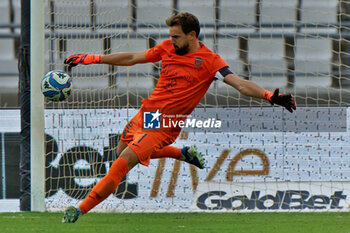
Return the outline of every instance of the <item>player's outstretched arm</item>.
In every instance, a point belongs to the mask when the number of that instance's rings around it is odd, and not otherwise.
[[[236,89],[242,94],[244,95],[253,97],[258,98],[263,98],[267,100],[272,104],[276,104],[285,107],[289,112],[293,112],[293,110],[296,110],[296,104],[293,98],[293,94],[281,94],[279,93],[279,89],[275,89],[275,90],[276,91],[272,92],[265,90],[254,82],[248,80],[242,79],[238,76],[234,74],[229,74],[224,77],[224,82]]]
[[[117,53],[106,55],[84,54],[76,54],[72,55],[66,59],[64,60],[64,64],[68,64],[70,68],[75,66],[79,64],[107,64],[119,66],[129,66],[140,63],[146,63],[147,61],[145,54],[147,52],[138,52],[134,53],[122,52],[121,53]]]

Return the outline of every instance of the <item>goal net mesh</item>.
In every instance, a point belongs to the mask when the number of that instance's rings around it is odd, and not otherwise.
[[[46,209],[51,210],[61,210],[70,205],[76,205],[86,197],[96,183],[105,175],[116,158],[115,149],[124,126],[137,112],[143,99],[151,93],[157,82],[161,67],[160,63],[139,64],[131,67],[122,67],[97,64],[89,65],[79,65],[68,72],[62,61],[70,55],[79,53],[100,54],[143,51],[169,38],[165,19],[174,13],[186,11],[195,14],[201,23],[200,40],[211,50],[218,53],[229,65],[231,70],[243,78],[251,80],[271,91],[276,88],[294,95],[298,106],[297,112],[291,114],[280,107],[272,107],[267,101],[245,97],[231,87],[217,80],[213,83],[193,115],[222,121],[224,126],[219,133],[208,130],[183,132],[174,144],[178,147],[195,144],[206,158],[206,168],[201,170],[182,162],[169,159],[152,160],[149,167],[138,165],[124,178],[114,193],[93,210],[100,211],[193,211],[208,210],[212,211],[307,210],[344,211],[348,209],[350,191],[349,146],[349,126],[347,122],[348,107],[350,102],[349,44],[350,6],[348,1],[326,0],[119,0],[45,0],[45,71],[65,69],[73,78],[73,92],[69,99],[58,103],[45,101],[46,160]]]

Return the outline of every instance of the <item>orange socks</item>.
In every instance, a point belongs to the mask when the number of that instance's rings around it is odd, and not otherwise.
[[[118,158],[112,165],[107,175],[100,180],[95,186],[89,194],[83,201],[79,206],[80,209],[83,215],[86,213],[108,197],[112,193],[115,191],[123,177],[129,172],[128,165],[124,158]],[[165,158],[165,157],[169,158],[180,159],[181,155],[181,149],[171,146],[167,146],[152,154],[151,157],[152,159],[161,158]]]
[[[176,147],[170,146],[165,146],[160,150],[156,152],[152,153],[151,158],[151,159],[168,158],[180,159],[181,155],[181,149]]]
[[[118,186],[123,177],[127,174],[129,170],[127,162],[122,158],[118,158],[112,165],[107,175],[98,182],[89,194],[83,201],[79,206],[80,209],[83,215],[86,213],[97,205],[108,197],[112,193],[113,193]]]

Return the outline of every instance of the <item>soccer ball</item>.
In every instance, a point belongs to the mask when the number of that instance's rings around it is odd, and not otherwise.
[[[43,78],[41,82],[41,90],[44,96],[48,99],[52,101],[62,101],[68,98],[71,92],[72,86],[72,80],[68,74],[63,71],[58,70],[55,70],[48,72]]]

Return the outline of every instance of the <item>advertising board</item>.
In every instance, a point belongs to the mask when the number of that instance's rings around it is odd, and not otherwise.
[[[289,115],[277,108],[261,109],[248,108],[234,109],[225,109],[197,110],[192,117],[207,114],[210,118],[222,121],[225,128],[220,132],[203,129],[184,131],[172,146],[180,147],[195,144],[205,156],[207,168],[200,170],[182,162],[171,159],[151,160],[149,167],[138,165],[124,178],[115,192],[94,210],[103,211],[237,211],[336,210],[347,210],[350,186],[350,170],[348,108],[299,108],[295,115]],[[46,205],[49,210],[63,209],[68,205],[77,204],[85,197],[91,189],[107,172],[115,158],[114,151],[123,128],[131,117],[137,113],[137,109],[97,109],[71,110],[45,110],[45,130],[47,142],[46,168]],[[3,134],[19,132],[19,111],[1,112],[0,130]],[[10,188],[5,184],[11,184],[16,177],[6,175],[9,169],[2,170],[3,178],[2,189]],[[4,149],[2,156],[5,165],[8,155]]]

